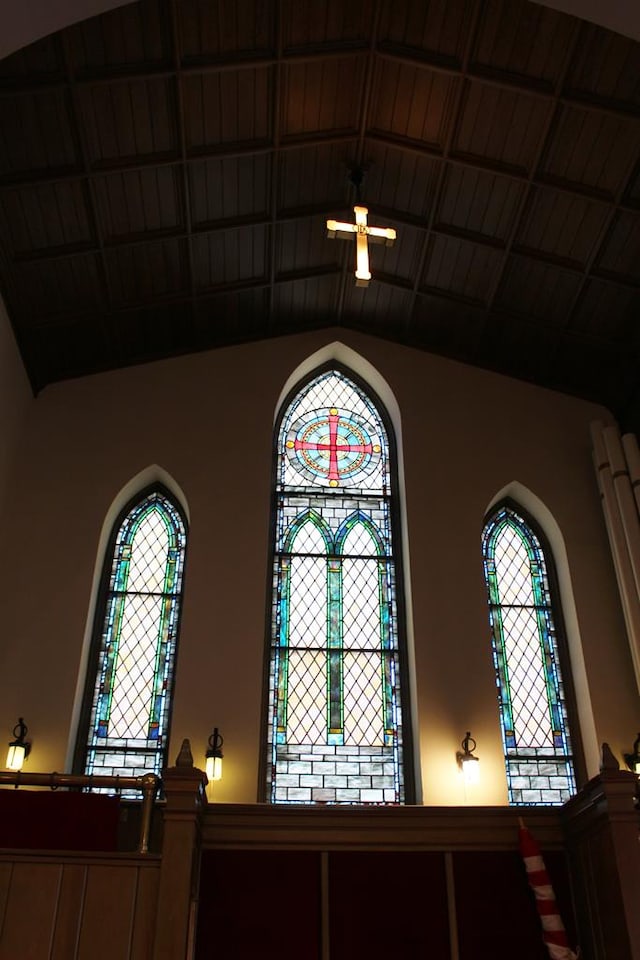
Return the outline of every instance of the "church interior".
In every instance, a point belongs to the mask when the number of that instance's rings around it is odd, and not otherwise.
[[[619,0],[351,0],[59,0],[0,1],[0,510],[3,528],[0,665],[0,719],[8,742],[29,745],[22,766],[0,773],[0,960],[275,958],[282,960],[482,959],[640,960],[640,793],[640,377],[640,8]],[[166,565],[141,573],[138,532],[158,524],[169,543]],[[98,778],[161,776],[154,808],[138,800]],[[521,842],[528,828],[540,848],[553,890],[529,869]],[[130,598],[134,579],[155,576],[149,602]],[[222,760],[221,780],[203,773],[214,759]],[[72,782],[90,776],[96,793]]]

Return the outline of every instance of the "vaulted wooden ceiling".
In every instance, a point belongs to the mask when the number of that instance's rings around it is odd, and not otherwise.
[[[630,427],[640,425],[640,43],[525,0],[144,0],[73,26],[0,61],[0,282],[24,361],[35,390],[56,380],[190,351],[334,325],[357,329],[602,402]],[[326,218],[351,219],[354,194],[347,173],[355,163],[366,168],[363,194],[372,222],[397,228],[396,246],[370,248],[374,280],[366,290],[354,286],[354,245],[326,239]]]

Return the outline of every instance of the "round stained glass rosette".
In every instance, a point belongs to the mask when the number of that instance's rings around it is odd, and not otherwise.
[[[381,442],[374,427],[353,413],[333,408],[310,411],[301,418],[292,423],[286,437],[285,451],[291,466],[309,482],[333,487],[355,486],[379,466],[381,455]]]

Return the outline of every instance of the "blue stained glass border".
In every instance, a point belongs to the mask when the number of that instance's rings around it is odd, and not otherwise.
[[[485,525],[482,539],[483,561],[488,597],[491,638],[510,803],[514,805],[550,805],[564,803],[576,790],[571,740],[559,659],[558,640],[554,620],[553,605],[544,551],[536,533],[519,512],[508,504],[497,508]],[[505,612],[513,605],[502,603],[495,556],[498,538],[507,529],[512,530],[526,550],[529,569],[528,575],[533,598],[529,608],[534,611],[552,741],[547,748],[518,741],[514,721],[512,680],[506,633]]]

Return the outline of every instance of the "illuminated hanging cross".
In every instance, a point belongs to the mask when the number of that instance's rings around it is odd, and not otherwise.
[[[392,246],[396,238],[396,229],[371,226],[367,225],[368,208],[360,205],[354,205],[355,224],[327,219],[327,237],[333,239],[337,235],[342,239],[349,239],[355,232],[356,236],[356,286],[364,287],[368,286],[371,276],[369,268],[368,239],[375,243],[383,243],[387,246]]]

